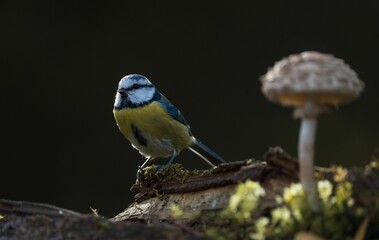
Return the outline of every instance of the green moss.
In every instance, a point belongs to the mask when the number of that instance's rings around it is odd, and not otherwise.
[[[141,176],[141,183],[144,185],[154,184],[158,182],[161,183],[184,182],[189,178],[199,176],[210,175],[226,171],[230,171],[232,169],[237,169],[243,166],[246,166],[258,163],[260,161],[252,159],[246,159],[248,160],[234,162],[234,164],[230,163],[229,165],[225,166],[217,166],[211,169],[205,170],[199,170],[195,169],[191,171],[185,169],[182,165],[177,163],[171,164],[165,168],[162,172],[158,173],[156,172],[158,166],[154,165],[149,166],[142,169]],[[138,182],[135,183],[138,184]]]
[[[180,164],[171,164],[165,168],[161,173],[156,173],[157,166],[153,165],[147,167],[142,170],[142,177],[141,175],[142,182],[149,183],[154,183],[158,182],[163,183],[178,182],[183,182],[189,178],[190,177],[202,175],[210,175],[212,172],[212,170],[197,170],[197,169],[190,171],[186,169]]]

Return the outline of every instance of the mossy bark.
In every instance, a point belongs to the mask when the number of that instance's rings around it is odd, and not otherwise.
[[[190,172],[177,165],[172,165],[161,174],[155,175],[153,170],[146,169],[145,175],[140,184],[132,186],[132,191],[136,192],[135,201],[125,211],[110,219],[99,216],[78,213],[65,209],[44,204],[4,200],[0,200],[0,239],[24,239],[31,238],[40,239],[44,238],[55,239],[81,239],[85,238],[98,239],[144,239],[148,237],[152,239],[207,239],[213,236],[204,230],[215,226],[230,233],[237,229],[229,229],[228,215],[221,221],[215,221],[220,217],[219,213],[230,205],[230,200],[239,184],[249,179],[261,185],[265,192],[257,208],[252,214],[255,220],[268,215],[270,210],[278,206],[277,197],[282,195],[284,189],[294,182],[298,182],[298,162],[279,148],[272,148],[264,155],[264,161],[251,160],[232,162],[208,171],[194,171]],[[354,200],[356,205],[363,209],[370,209],[374,213],[379,207],[378,193],[379,185],[379,177],[371,171],[360,169],[351,169],[342,171],[337,168],[324,169],[316,168],[316,179],[327,179],[336,184],[340,178],[351,182],[354,187]],[[367,225],[376,224],[374,215],[369,218]],[[180,210],[181,218],[175,218],[175,209]],[[379,231],[370,231],[370,237],[379,235]],[[234,224],[233,227],[250,228],[247,226]],[[300,234],[308,229],[297,229]]]

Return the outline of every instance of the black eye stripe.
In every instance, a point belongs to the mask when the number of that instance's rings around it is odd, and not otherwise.
[[[146,87],[149,88],[153,88],[153,85],[147,84],[143,85],[139,84],[135,84],[123,90],[128,91],[130,91]]]

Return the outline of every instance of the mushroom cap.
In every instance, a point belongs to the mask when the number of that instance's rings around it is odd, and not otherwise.
[[[350,102],[358,97],[364,88],[364,83],[358,79],[357,75],[343,60],[336,58],[331,55],[312,51],[308,51],[293,55],[276,62],[274,66],[268,70],[266,74],[261,77],[263,94],[271,101],[279,103],[286,106],[303,106],[309,99],[323,105],[332,105],[336,106],[341,104]]]

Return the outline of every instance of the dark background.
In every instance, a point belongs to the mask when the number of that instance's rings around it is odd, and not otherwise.
[[[296,155],[299,122],[292,119],[292,110],[269,102],[261,95],[259,78],[276,61],[290,54],[308,50],[316,50],[332,54],[346,61],[366,84],[366,89],[358,100],[321,117],[317,139],[317,164],[323,166],[337,164],[362,166],[370,160],[378,147],[379,119],[378,103],[379,9],[375,1],[315,1],[315,5],[307,1],[217,1],[198,4],[192,1],[163,2],[127,1],[105,1],[101,2],[83,1],[2,1],[0,5],[1,126],[0,198],[44,202],[83,212],[89,212],[89,206],[97,208],[100,214],[112,217],[132,203],[132,194],[129,190],[135,179],[135,172],[143,160],[118,131],[112,114],[113,102],[118,81],[126,74],[140,73],[148,77],[182,112],[191,126],[193,133],[227,160],[240,160],[252,157],[260,160],[269,146],[281,145],[290,153]],[[207,164],[187,150],[176,160],[189,168],[207,169]]]

